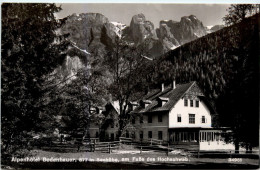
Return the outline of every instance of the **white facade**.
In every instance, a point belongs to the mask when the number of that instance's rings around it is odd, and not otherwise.
[[[223,132],[220,130],[216,130],[212,129],[214,130],[200,130],[199,141],[199,149],[202,150],[235,150],[235,147],[233,143],[227,143],[225,142],[223,136],[222,138],[220,134]]]
[[[211,127],[211,117],[210,112],[205,103],[201,100],[197,98],[193,99],[193,107],[191,107],[190,103],[190,99],[187,99],[188,103],[187,104],[189,105],[185,106],[184,107],[184,102],[185,98],[181,98],[170,111],[169,116],[169,128],[182,127],[202,127],[206,128]],[[189,120],[189,114],[195,114],[195,123],[190,123]],[[202,116],[205,116],[205,123],[202,123]],[[178,122],[178,116],[181,116],[181,122]],[[196,105],[196,101],[199,101],[199,105],[197,108]]]

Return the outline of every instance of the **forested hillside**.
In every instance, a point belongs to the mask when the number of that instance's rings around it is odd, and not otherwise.
[[[173,78],[179,83],[193,81],[197,81],[207,96],[214,105],[219,115],[219,125],[232,127],[237,132],[238,140],[258,144],[258,123],[259,119],[258,104],[258,97],[259,93],[258,89],[259,41],[259,23],[260,17],[259,14],[246,19],[238,24],[231,26],[205,36],[182,46],[169,52],[161,59],[157,61],[157,65],[152,76],[155,82],[159,84],[162,82],[171,82]]]

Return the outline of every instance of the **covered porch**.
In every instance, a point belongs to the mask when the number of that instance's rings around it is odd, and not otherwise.
[[[169,132],[169,140],[170,144],[198,144],[199,140],[199,132],[200,128],[170,128],[168,132]]]
[[[226,143],[223,136],[226,134],[231,132],[232,131],[227,128],[210,128],[194,127],[190,128],[186,127],[181,128],[177,127],[179,128],[169,128],[168,132],[169,134],[169,143],[175,145],[185,145],[189,146],[196,145],[199,147],[199,150],[211,150],[230,149],[234,149],[234,145],[230,143]]]

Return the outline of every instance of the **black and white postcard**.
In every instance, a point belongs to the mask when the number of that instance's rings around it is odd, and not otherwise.
[[[259,67],[260,45],[259,40],[260,4],[202,4],[146,3],[1,3],[1,169],[141,169],[145,168],[172,169],[196,169],[200,168],[215,169],[255,169],[259,168]]]

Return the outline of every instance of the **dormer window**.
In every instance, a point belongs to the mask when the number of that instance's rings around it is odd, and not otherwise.
[[[158,97],[158,103],[159,107],[161,107],[169,101],[169,98],[165,97]]]
[[[190,107],[193,107],[193,100],[190,100]]]
[[[150,104],[153,103],[149,100],[141,100],[141,102],[140,102],[142,107],[145,108]]]
[[[138,103],[136,102],[131,102],[130,101],[129,106],[130,111],[135,110],[138,105]]]
[[[196,107],[199,107],[199,102],[200,101],[196,100]]]
[[[184,106],[188,106],[188,100],[186,99],[184,99]]]
[[[97,107],[96,108],[96,113],[99,114],[103,112],[103,109],[100,107],[101,108]]]

